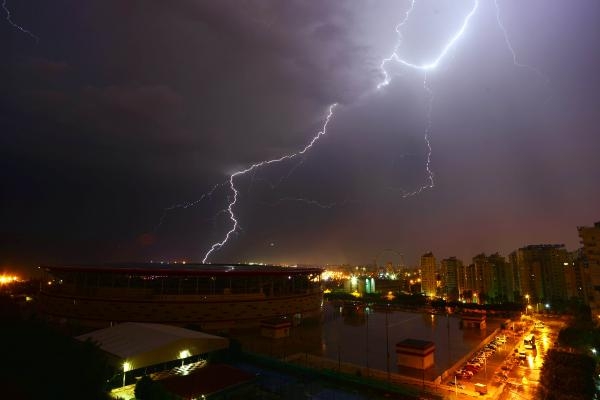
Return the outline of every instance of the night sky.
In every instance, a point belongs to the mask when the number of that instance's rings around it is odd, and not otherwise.
[[[240,196],[234,210],[241,225],[228,244],[211,255],[210,262],[333,263],[372,263],[385,248],[403,253],[406,264],[416,264],[420,255],[431,249],[439,259],[455,255],[467,261],[480,252],[505,254],[526,244],[565,243],[570,251],[579,247],[576,227],[600,221],[600,2],[592,0],[498,0],[502,19],[517,58],[517,66],[496,19],[494,2],[483,0],[464,32],[435,69],[427,72],[427,91],[424,87],[424,72],[389,63],[391,84],[376,91],[383,77],[378,64],[394,50],[399,38],[394,29],[410,6],[410,1],[121,1],[10,1],[6,1],[14,22],[33,33],[40,41],[10,25],[0,8],[0,229],[0,267],[79,262],[174,260],[200,261],[213,243],[221,241],[232,225],[225,208],[232,195],[228,180],[231,174],[254,163],[300,151],[322,127],[330,103],[339,102],[325,135],[305,154],[234,178]],[[474,1],[419,1],[402,30],[401,58],[417,64],[432,62],[460,27]],[[428,184],[426,141],[430,93],[432,99],[429,137],[435,186],[408,197],[404,196]]]

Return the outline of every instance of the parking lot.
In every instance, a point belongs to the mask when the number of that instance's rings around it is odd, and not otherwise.
[[[452,386],[457,385],[459,389],[464,389],[481,393],[487,391],[489,385],[497,382],[493,379],[495,371],[502,371],[503,366],[505,359],[511,354],[516,342],[520,336],[513,335],[512,332],[505,333],[503,332],[495,337],[491,342],[475,353],[472,356],[461,368],[454,372],[454,377],[447,383]]]
[[[538,318],[526,318],[517,324],[515,329],[506,329],[499,334],[487,345],[472,355],[470,359],[454,372],[454,377],[445,383],[462,390],[486,394],[492,392],[499,395],[498,389],[503,388],[502,398],[513,399],[534,399],[536,392],[544,357],[546,353],[555,343],[558,333],[564,322],[560,320],[546,320],[542,321]],[[532,335],[535,343],[531,345],[527,339],[532,339]]]

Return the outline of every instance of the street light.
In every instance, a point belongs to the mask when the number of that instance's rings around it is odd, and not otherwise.
[[[185,359],[191,356],[191,354],[189,350],[186,349],[179,352],[179,360],[180,358],[182,362],[181,366],[183,367],[185,362]]]
[[[456,399],[458,399],[458,389],[457,378],[455,374],[454,379],[454,383],[455,389]]]
[[[122,386],[124,387],[125,386],[126,376],[126,372],[130,370],[131,370],[131,363],[125,361],[122,366],[123,366],[123,382]]]
[[[487,359],[488,358],[484,357],[484,367],[485,379],[486,384],[487,382]]]

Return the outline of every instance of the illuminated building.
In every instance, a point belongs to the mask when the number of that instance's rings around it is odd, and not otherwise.
[[[444,292],[446,296],[449,301],[454,301],[458,300],[459,296],[458,276],[459,272],[463,265],[462,261],[455,257],[451,257],[446,259],[442,260],[441,265],[441,269],[443,277],[444,287]]]
[[[565,275],[565,265],[568,265],[569,259],[569,255],[563,244],[548,244],[546,245],[530,245],[519,249],[510,254],[509,258],[514,270],[518,275],[520,296],[530,296],[532,302],[536,303],[545,302],[551,302],[554,300],[565,300],[567,297],[567,289]]]
[[[288,316],[298,319],[319,313],[322,297],[320,282],[321,269],[268,266],[196,264],[179,265],[155,264],[128,264],[115,266],[79,266],[45,267],[46,281],[52,283],[43,287],[40,296],[43,311],[50,316],[102,326],[107,326],[114,322],[154,322],[181,325],[195,324],[205,329],[258,325],[261,320],[275,317]]]
[[[407,367],[421,370],[425,370],[435,365],[435,346],[434,342],[408,338],[396,344],[397,364],[400,367]]]
[[[589,304],[589,294],[592,293],[592,288],[588,265],[582,249],[580,249],[570,253],[570,260],[566,266],[565,264],[565,275],[567,290],[567,295],[568,299],[576,299],[582,304]]]
[[[15,283],[19,281],[19,278],[15,275],[7,275],[4,274],[0,275],[0,286],[5,285],[9,285]]]
[[[464,301],[469,303],[473,302],[477,303],[477,293],[478,287],[477,285],[475,265],[473,264],[469,264],[465,265],[461,263],[458,267],[458,285],[460,297]]]
[[[580,239],[583,246],[583,259],[579,261],[584,264],[581,266],[586,270],[589,277],[590,285],[590,289],[588,295],[589,304],[592,309],[592,313],[597,316],[600,315],[600,222],[596,222],[593,227],[586,227],[582,226],[577,228]]]
[[[468,289],[478,292],[480,303],[500,303],[514,300],[514,292],[512,268],[506,261],[505,258],[496,253],[488,256],[482,253],[473,258],[473,269],[475,286]]]
[[[509,302],[513,302],[515,299],[515,292],[513,270],[511,266],[504,257],[497,253],[488,256],[488,264],[491,269],[490,273],[492,277],[490,281],[491,285],[485,289],[489,300],[496,303]]]
[[[474,286],[470,288],[473,292],[477,294],[478,299],[478,303],[483,303],[486,297],[486,286],[491,286],[492,276],[490,272],[491,268],[489,268],[487,257],[482,253],[473,257],[473,266],[472,270],[474,273]]]
[[[421,256],[421,261],[420,265],[421,271],[421,282],[422,292],[428,297],[436,297],[437,293],[437,281],[436,260],[434,256],[431,252],[429,252]]]

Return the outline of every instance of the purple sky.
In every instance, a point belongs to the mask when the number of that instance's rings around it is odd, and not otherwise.
[[[387,247],[402,253],[407,264],[415,264],[422,253],[431,250],[439,259],[455,255],[466,261],[479,252],[504,254],[530,243],[565,243],[571,251],[579,247],[576,226],[600,221],[600,79],[600,3],[589,0],[498,0],[503,21],[519,63],[530,65],[543,74],[515,65],[497,20],[493,1],[483,0],[463,35],[427,79],[433,96],[430,137],[435,186],[407,199],[403,195],[427,183],[425,134],[428,104],[423,72],[390,64],[391,85],[374,90],[383,78],[378,66],[399,41],[394,29],[410,5],[410,1],[94,1],[7,1],[13,20],[39,37],[39,43],[0,18],[0,179],[0,266],[128,260],[200,260],[212,244],[222,239],[232,224],[223,209],[232,195],[227,185],[218,187],[211,196],[187,208],[165,209],[197,200],[232,173],[253,163],[301,150],[320,129],[330,103],[340,103],[325,135],[305,156],[254,171],[235,180],[240,193],[235,209],[241,227],[227,245],[212,254],[212,262],[335,263],[370,263]],[[419,1],[404,27],[400,56],[413,63],[430,63],[459,28],[474,1]]]

